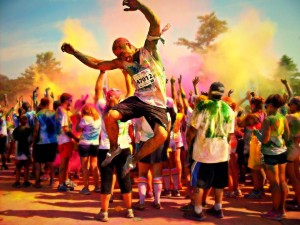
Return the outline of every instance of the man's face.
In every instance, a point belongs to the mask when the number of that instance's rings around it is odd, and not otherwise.
[[[118,43],[117,43],[113,52],[117,57],[118,58],[122,60],[122,61],[131,62],[133,61],[133,57],[132,57],[134,53],[134,50],[131,44],[127,42],[120,42]]]
[[[73,102],[72,98],[67,100],[66,101],[66,110],[71,110],[72,104],[72,100]]]

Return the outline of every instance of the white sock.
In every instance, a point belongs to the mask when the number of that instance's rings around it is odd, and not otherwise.
[[[194,211],[198,214],[200,214],[201,213],[203,208],[202,208],[201,204],[200,206],[194,206]]]
[[[222,208],[222,204],[220,203],[215,203],[214,207],[216,211],[217,210],[223,209]]]

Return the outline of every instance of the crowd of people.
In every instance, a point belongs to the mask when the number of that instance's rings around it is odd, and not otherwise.
[[[79,193],[85,195],[91,194],[90,183],[94,185],[93,192],[100,193],[101,209],[95,218],[104,222],[109,220],[108,212],[109,204],[113,199],[114,186],[117,180],[127,209],[126,218],[134,218],[134,210],[144,210],[146,206],[145,197],[154,197],[152,205],[154,209],[161,209],[160,197],[181,197],[180,191],[185,185],[186,189],[185,195],[191,200],[189,204],[181,207],[185,218],[200,221],[205,220],[206,214],[223,219],[222,201],[223,197],[239,197],[243,195],[248,199],[258,199],[264,196],[264,185],[269,181],[272,198],[272,205],[269,212],[262,214],[263,217],[278,220],[285,216],[285,210],[300,210],[300,177],[299,168],[300,146],[300,96],[294,96],[286,80],[281,80],[289,94],[282,96],[276,93],[264,97],[249,91],[244,99],[239,101],[233,97],[234,90],[229,90],[227,95],[224,85],[217,81],[211,84],[207,93],[198,91],[199,76],[191,80],[194,88],[188,96],[182,85],[182,75],[176,80],[173,76],[168,80],[156,45],[168,27],[161,30],[159,18],[148,6],[137,0],[124,0],[125,11],[140,10],[151,25],[143,47],[137,48],[124,38],[119,38],[114,41],[112,49],[117,58],[110,60],[100,60],[82,53],[75,49],[71,44],[65,43],[61,46],[62,51],[74,56],[81,62],[99,72],[95,87],[94,101],[89,102],[87,96],[74,102],[73,93],[61,93],[59,99],[49,96],[49,88],[42,98],[38,99],[38,88],[33,91],[33,105],[20,99],[15,106],[8,108],[7,101],[0,109],[0,149],[3,169],[7,169],[6,163],[15,148],[16,180],[12,187],[18,188],[30,186],[30,167],[35,180],[34,187],[42,188],[41,172],[49,173],[49,186],[55,185],[54,161],[60,157],[57,191],[63,192],[74,190],[76,184],[69,179],[70,160],[74,151],[78,151],[80,157],[83,186]],[[126,93],[114,87],[107,90],[104,85],[105,70],[121,69],[125,79]],[[130,170],[137,170],[139,201],[132,204],[132,182]],[[242,193],[239,185],[245,181],[245,175],[251,171],[253,190],[248,193]],[[287,179],[291,184],[295,193],[295,199],[287,206]],[[203,210],[207,206],[206,199],[212,189],[215,201],[211,209]],[[166,90],[169,82],[171,86],[171,96],[167,97]],[[20,183],[22,167],[24,170],[24,183]],[[91,183],[90,172],[93,178]]]

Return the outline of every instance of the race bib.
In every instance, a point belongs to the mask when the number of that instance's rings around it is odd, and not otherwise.
[[[139,89],[152,85],[154,82],[154,77],[151,72],[149,68],[144,70],[143,70],[136,74],[131,77],[134,79],[134,80],[138,89]]]

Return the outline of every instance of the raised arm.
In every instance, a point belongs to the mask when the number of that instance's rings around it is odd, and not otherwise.
[[[184,90],[182,86],[182,75],[180,75],[180,77],[178,79],[179,90],[181,95],[183,104],[184,111],[185,115],[189,106],[188,100],[187,100],[185,91]]]
[[[118,68],[123,69],[123,64],[121,60],[119,59],[114,59],[110,61],[104,60],[100,60],[90,56],[84,54],[75,49],[71,44],[67,43],[63,43],[62,47],[61,45],[61,50],[76,57],[77,59],[87,66],[94,69],[103,70],[111,70],[116,69]]]
[[[96,103],[99,99],[104,98],[103,87],[103,80],[105,73],[105,71],[100,71],[100,72],[97,79],[95,86],[95,96],[94,98]]]
[[[281,79],[282,84],[284,85],[286,90],[288,94],[287,99],[286,97],[286,102],[287,104],[293,95],[293,92],[291,88],[286,79]]]
[[[155,37],[160,36],[160,21],[156,14],[148,7],[140,1],[138,0],[124,0],[123,3],[123,5],[127,6],[130,8],[125,8],[124,11],[133,11],[138,10],[142,12],[150,24],[149,30],[148,34]]]
[[[177,102],[177,100],[175,88],[175,80],[173,76],[172,76],[170,80],[171,88],[171,92],[172,98],[174,102],[175,105]]]
[[[192,81],[194,89],[194,91],[195,95],[199,95],[199,91],[198,90],[197,85],[199,82],[199,78],[200,77],[196,76],[195,77]]]
[[[148,21],[150,25],[147,38],[144,46],[150,51],[155,51],[157,43],[161,34],[160,27],[160,20],[156,14],[147,6],[140,1],[138,0],[123,0],[123,5],[127,6],[130,8],[125,8],[124,11],[133,11],[138,10],[142,12]]]

